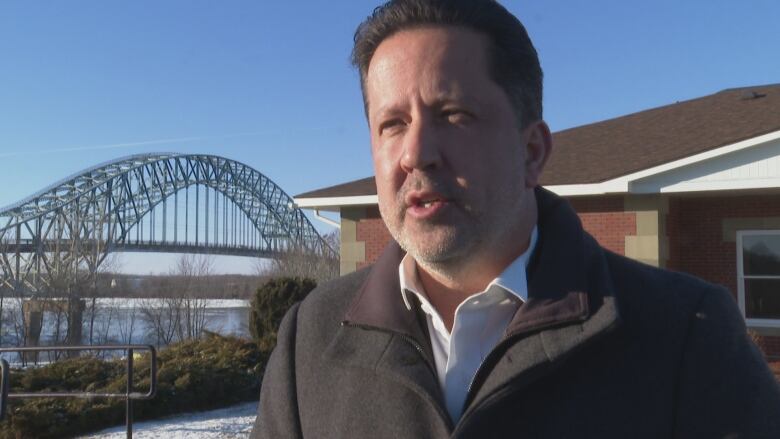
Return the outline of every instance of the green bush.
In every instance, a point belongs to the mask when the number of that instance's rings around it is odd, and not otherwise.
[[[138,420],[154,418],[183,412],[212,409],[257,399],[263,367],[260,350],[255,343],[236,338],[213,335],[205,339],[189,341],[170,346],[158,353],[158,380],[157,395],[152,400],[134,401],[134,419]],[[96,398],[91,400],[74,398],[48,399],[11,400],[6,419],[0,423],[0,438],[60,438],[83,434],[124,423],[125,404],[123,399]],[[124,393],[126,386],[125,360],[104,361],[86,358],[65,360],[35,369],[15,370],[11,373],[11,392],[71,391],[76,392]],[[134,361],[134,391],[146,393],[150,385],[149,355],[145,354]]]
[[[32,392],[61,392],[78,390],[91,392],[99,388],[103,388],[118,375],[125,373],[125,365],[114,362],[109,363],[90,357],[85,357],[63,361],[59,361],[42,368],[28,370],[20,376],[19,385],[27,391]]]
[[[270,280],[258,289],[253,297],[250,315],[250,331],[265,355],[269,354],[275,345],[276,341],[277,330],[287,310],[295,303],[304,299],[307,294],[316,287],[316,283],[313,279],[284,277]]]

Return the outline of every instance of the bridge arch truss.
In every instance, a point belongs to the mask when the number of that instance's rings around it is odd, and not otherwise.
[[[92,167],[58,182],[23,200],[0,210],[0,287],[16,289],[22,286],[33,289],[53,273],[67,267],[94,273],[110,252],[120,251],[212,253],[264,257],[277,257],[292,250],[334,257],[334,253],[289,195],[262,173],[240,162],[213,155],[165,154],[142,154],[119,159]]]

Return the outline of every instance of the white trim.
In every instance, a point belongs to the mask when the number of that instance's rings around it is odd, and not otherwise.
[[[340,230],[340,226],[341,226],[340,222],[338,222],[326,217],[320,213],[320,209],[315,209],[314,212],[314,216],[319,220]]]
[[[767,178],[763,179],[740,180],[722,181],[712,181],[684,182],[670,185],[661,188],[659,192],[664,193],[696,192],[703,191],[722,191],[752,189],[765,189],[780,188],[780,178]]]
[[[544,187],[560,196],[572,196],[595,195],[600,195],[612,193],[628,193],[628,185],[611,180],[602,183],[586,184],[558,185],[549,185]]]
[[[349,206],[370,205],[374,205],[378,204],[378,195],[369,195],[367,196],[357,196],[335,197],[311,198],[296,198],[295,201],[296,205],[301,208],[320,208],[336,206]]]
[[[612,193],[632,193],[631,182],[652,176],[739,151],[780,139],[780,130],[774,132],[759,136],[684,158],[650,168],[600,183],[564,185],[553,185],[545,187],[555,193],[562,196],[598,195]],[[686,192],[686,185],[676,185],[676,187],[668,188],[662,192]],[[696,190],[720,190],[715,188],[705,189],[703,185],[699,185]]]
[[[780,328],[780,319],[752,318],[746,318],[746,312],[745,297],[744,280],[743,253],[742,249],[743,245],[743,237],[753,235],[780,235],[780,230],[775,230],[769,229],[767,230],[743,230],[737,231],[736,241],[737,261],[737,277],[738,305],[742,315],[745,319],[747,327]],[[777,278],[777,276],[773,276],[770,278]]]
[[[744,278],[743,261],[743,253],[742,249],[743,245],[742,240],[744,235],[749,233],[749,231],[737,231],[736,238],[737,268],[737,290],[738,306],[742,315],[743,319],[746,319],[745,304]]]

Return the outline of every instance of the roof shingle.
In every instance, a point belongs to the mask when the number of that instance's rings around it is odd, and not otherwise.
[[[730,89],[711,95],[554,133],[553,153],[543,174],[541,184],[549,185],[598,183],[761,135],[780,130],[780,84]]]

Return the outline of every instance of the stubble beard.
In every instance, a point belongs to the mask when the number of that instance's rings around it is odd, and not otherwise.
[[[419,222],[415,224],[407,224],[404,205],[400,196],[394,209],[380,203],[380,213],[391,234],[401,248],[414,258],[416,262],[428,271],[432,271],[451,279],[455,277],[457,273],[469,260],[479,246],[482,237],[479,213],[469,206],[457,202],[452,206],[460,218],[455,218],[456,222],[442,221]]]
[[[488,200],[481,205],[487,208],[503,206],[503,211],[483,211],[467,201],[462,194],[455,200],[451,214],[457,216],[441,220],[407,224],[402,190],[397,196],[395,206],[388,206],[380,202],[380,213],[389,231],[401,248],[414,258],[417,263],[427,271],[434,272],[447,279],[455,280],[462,271],[493,248],[502,248],[506,246],[521,246],[522,242],[512,242],[513,232],[517,230],[518,221],[523,215],[524,208],[520,199],[514,200],[513,196],[522,197],[515,187],[505,187],[506,191],[500,191],[501,196]]]

